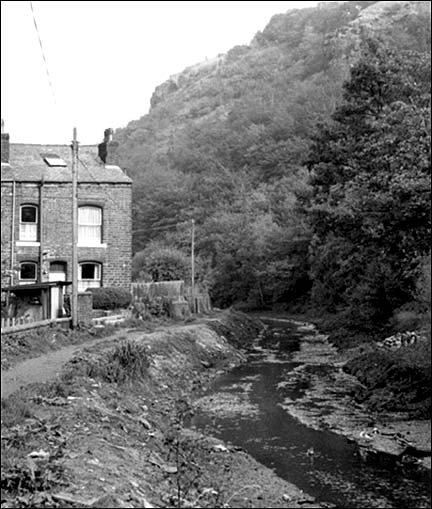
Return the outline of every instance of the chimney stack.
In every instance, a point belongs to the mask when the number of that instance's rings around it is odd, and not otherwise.
[[[111,128],[107,128],[109,129],[105,129],[104,134],[104,141],[107,142],[107,143],[112,141],[113,135],[113,129]]]
[[[1,119],[1,162],[4,163],[9,163],[10,148],[9,145],[9,134],[4,132],[4,121],[5,120]]]
[[[109,165],[115,164],[114,158],[114,154],[115,150],[118,146],[118,142],[115,142],[112,140],[113,136],[113,128],[109,128],[104,130],[104,139],[102,143],[98,145],[98,154],[101,159],[104,163]]]

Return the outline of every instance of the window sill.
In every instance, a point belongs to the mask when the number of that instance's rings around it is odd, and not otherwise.
[[[38,241],[16,241],[16,246],[31,246],[38,247],[40,246],[40,242]]]
[[[77,247],[94,248],[107,248],[107,244],[106,243],[96,244],[85,244],[79,243],[78,242]]]

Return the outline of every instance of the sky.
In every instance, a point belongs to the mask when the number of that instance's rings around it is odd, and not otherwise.
[[[79,143],[94,144],[102,141],[104,129],[124,127],[127,123],[148,113],[151,95],[156,87],[175,74],[189,66],[226,52],[236,45],[249,44],[257,32],[264,29],[272,16],[296,8],[312,7],[320,3],[315,1],[69,1],[21,1],[1,0],[1,115],[12,142],[30,143],[67,144],[72,140],[73,127],[77,128]]]

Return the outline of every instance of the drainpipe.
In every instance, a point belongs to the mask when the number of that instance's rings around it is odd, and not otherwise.
[[[39,208],[39,238],[40,242],[39,257],[39,282],[43,282],[44,262],[44,245],[43,240],[44,242],[43,231],[43,201],[44,181],[44,177],[43,175],[40,184]]]
[[[15,233],[15,211],[16,205],[15,207],[16,195],[16,183],[14,179],[12,182],[12,211],[11,234],[11,242],[10,265],[10,283],[12,287],[14,280],[14,255]]]

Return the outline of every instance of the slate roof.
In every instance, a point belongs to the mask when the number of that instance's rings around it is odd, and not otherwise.
[[[10,143],[10,164],[1,163],[1,181],[34,182],[40,182],[43,177],[45,182],[72,182],[72,153],[69,145],[46,145],[32,144]],[[97,145],[80,145],[78,155],[78,183],[132,183],[131,179],[117,166],[111,165],[105,165],[99,157]],[[43,159],[50,154],[54,154],[65,161],[68,166],[49,166]]]

